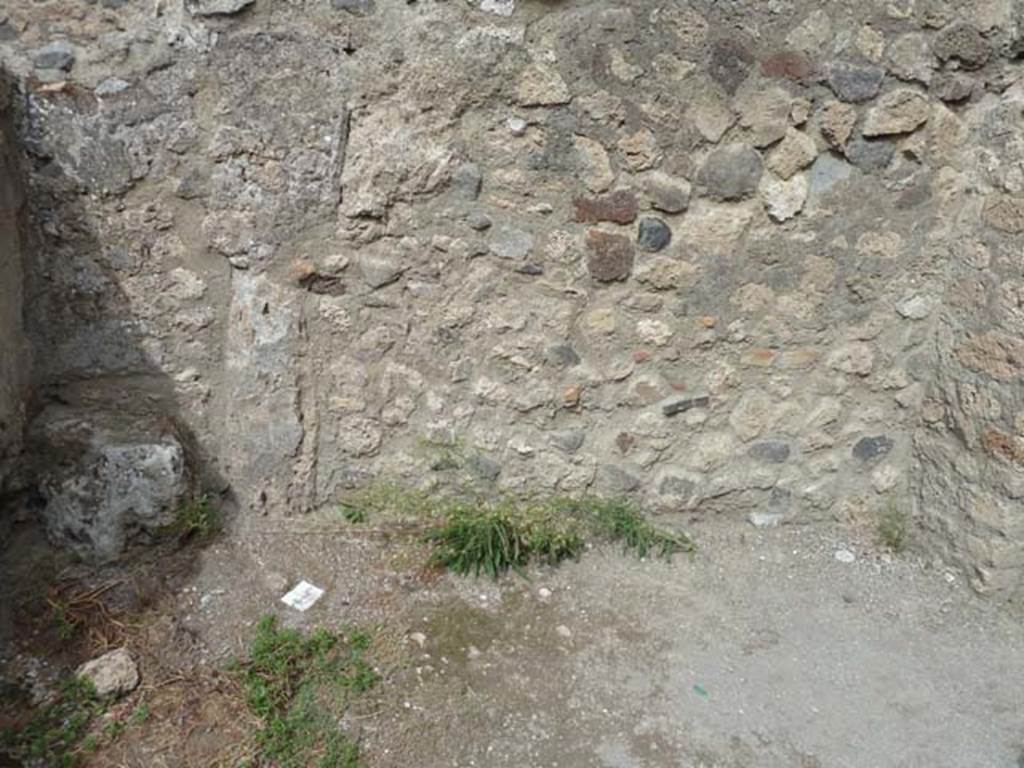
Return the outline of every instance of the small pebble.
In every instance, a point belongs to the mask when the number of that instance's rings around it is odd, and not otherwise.
[[[538,590],[538,596],[542,599],[547,599],[551,597],[552,593],[550,589],[543,587]]]
[[[570,629],[564,625],[558,625],[556,629],[557,634],[565,638],[569,638],[573,635]]]
[[[507,126],[512,135],[519,137],[524,135],[528,126],[527,122],[521,118],[515,117],[510,117],[507,122]]]
[[[854,553],[846,549],[842,549],[835,552],[834,556],[837,561],[848,564],[855,562],[856,558]]]

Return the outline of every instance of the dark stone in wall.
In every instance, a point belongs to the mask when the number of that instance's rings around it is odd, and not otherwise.
[[[889,437],[884,435],[879,436],[865,437],[860,439],[854,446],[852,450],[853,457],[866,462],[887,454],[890,452],[894,445],[894,441]]]

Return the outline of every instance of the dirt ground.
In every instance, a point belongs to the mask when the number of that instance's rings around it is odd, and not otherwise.
[[[284,521],[261,519],[236,528],[206,549],[176,555],[184,565],[122,637],[139,659],[145,685],[122,708],[146,704],[152,716],[91,757],[88,765],[161,767],[234,765],[245,755],[247,736],[255,726],[223,664],[244,652],[257,618],[271,611],[290,627],[371,626],[376,637],[374,655],[383,679],[370,702],[340,723],[359,741],[369,767],[622,768],[780,766],[835,768],[1019,768],[1024,762],[1024,613],[1020,606],[991,604],[973,595],[958,575],[909,555],[891,557],[855,529],[815,525],[757,529],[744,522],[718,519],[693,526],[700,550],[670,562],[634,560],[611,549],[592,550],[578,562],[494,582],[459,579],[423,567],[426,552],[413,536],[392,537],[304,519]],[[325,597],[305,614],[285,607],[278,598],[301,578],[326,589]]]

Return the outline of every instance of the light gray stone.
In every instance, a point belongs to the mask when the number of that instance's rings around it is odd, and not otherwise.
[[[831,190],[840,183],[850,178],[855,168],[842,159],[831,154],[826,153],[819,156],[810,169],[810,195],[821,195]]]
[[[760,154],[750,146],[742,144],[730,144],[713,151],[704,162],[699,175],[699,182],[709,195],[721,200],[738,200],[751,196],[757,189],[763,170],[763,164]]]
[[[382,288],[395,282],[399,279],[405,270],[395,257],[378,254],[365,254],[359,258],[359,270],[364,281],[372,288],[377,289]]]
[[[884,94],[868,112],[862,130],[863,136],[868,137],[908,133],[914,131],[929,120],[930,108],[927,97],[919,92],[907,89],[901,89]]]
[[[512,16],[515,10],[515,0],[480,0],[480,6],[481,10],[487,12],[506,17]]]
[[[76,59],[73,49],[66,41],[54,41],[37,50],[33,58],[34,66],[39,69],[52,69],[70,71],[74,65]]]
[[[797,215],[803,208],[808,196],[809,184],[806,175],[802,174],[797,175],[787,180],[780,179],[771,174],[765,174],[760,181],[759,191],[769,215],[774,221],[785,222]]]
[[[101,561],[111,560],[120,555],[136,533],[154,534],[173,521],[176,512],[189,490],[184,449],[175,439],[167,437],[158,442],[106,443],[103,434],[92,436],[93,444],[71,465],[52,468],[44,478],[43,491],[46,501],[44,515],[49,535],[57,543],[71,548],[84,558]]]
[[[186,4],[189,10],[193,15],[200,16],[210,16],[231,15],[236,14],[254,4],[255,0],[186,0]]]
[[[653,171],[644,175],[641,180],[641,186],[652,207],[657,210],[672,214],[683,212],[688,208],[691,194],[691,185],[687,180],[674,177],[659,171]]]
[[[93,686],[97,695],[101,697],[122,696],[134,690],[140,682],[140,678],[137,666],[128,650],[122,647],[109,652],[80,666],[76,673],[79,677],[87,679]]]
[[[514,261],[522,261],[532,252],[534,245],[533,235],[524,230],[504,225],[492,230],[490,250],[497,257]]]

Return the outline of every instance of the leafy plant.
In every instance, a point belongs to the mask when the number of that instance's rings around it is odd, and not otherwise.
[[[105,711],[107,702],[99,698],[91,682],[84,678],[70,677],[62,682],[59,692],[53,701],[39,710],[28,724],[21,729],[5,731],[0,738],[0,742],[10,755],[25,765],[43,765],[54,768],[73,768],[79,764],[83,753],[90,749],[88,730],[94,718]]]
[[[358,631],[350,632],[347,637],[319,629],[306,636],[297,630],[280,628],[272,615],[260,619],[247,662],[237,665],[249,709],[262,720],[263,726],[256,738],[258,754],[252,765],[279,768],[304,768],[313,764],[319,768],[356,768],[360,765],[358,749],[337,726],[351,697],[366,693],[379,678],[364,657],[370,646],[370,636]]]

